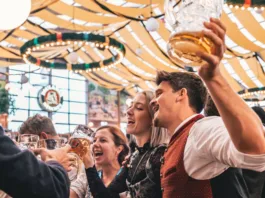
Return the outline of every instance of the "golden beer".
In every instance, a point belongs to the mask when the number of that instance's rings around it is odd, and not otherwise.
[[[90,144],[91,144],[90,140],[88,138],[80,137],[82,138],[74,137],[70,139],[69,143],[71,147],[71,148],[70,152],[74,152],[75,153],[82,159],[86,153],[87,153],[90,148]]]
[[[202,52],[211,53],[212,49],[214,45],[210,39],[205,37],[202,33],[203,30],[210,31],[204,26],[204,22],[209,22],[211,17],[216,18],[220,18],[224,1],[225,0],[165,0],[165,20],[171,32],[171,36],[168,43],[167,48],[169,56],[174,63],[183,67],[188,66],[201,66],[203,62],[200,57],[196,56],[196,52]]]
[[[202,65],[203,61],[196,55],[196,52],[202,52],[211,53],[211,50],[213,46],[213,44],[210,39],[206,38],[208,37],[203,36],[201,32],[181,32],[183,33],[178,33],[173,35],[169,40],[168,47],[168,52],[170,57],[173,62],[179,65],[198,66]]]

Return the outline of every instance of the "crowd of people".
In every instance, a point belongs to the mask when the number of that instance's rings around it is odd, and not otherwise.
[[[215,46],[211,54],[203,53],[196,54],[206,62],[199,70],[198,75],[185,72],[171,72],[159,71],[156,78],[157,88],[155,92],[147,91],[138,93],[133,100],[127,111],[127,127],[126,131],[130,137],[129,141],[118,127],[106,125],[99,128],[95,131],[91,147],[82,158],[83,164],[82,169],[75,180],[69,181],[69,171],[71,172],[74,159],[69,153],[71,146],[69,145],[51,150],[40,148],[28,150],[20,150],[10,138],[4,135],[4,131],[0,127],[0,189],[12,197],[39,198],[43,197],[60,198],[90,197],[99,198],[117,197],[146,198],[220,198],[255,198],[264,197],[265,164],[264,109],[257,107],[251,109],[231,88],[220,72],[219,65],[225,51],[225,27],[219,19],[212,19],[204,24],[208,31],[203,31],[204,35],[211,39]],[[20,129],[20,134],[33,134],[38,135],[40,139],[58,139],[57,134],[52,123],[48,118],[37,115],[24,122]],[[35,156],[40,154],[41,160]]]

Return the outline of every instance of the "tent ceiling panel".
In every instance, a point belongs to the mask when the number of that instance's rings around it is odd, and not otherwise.
[[[94,31],[99,29],[102,27],[98,27],[90,26],[92,27],[86,26],[75,24],[69,21],[61,19],[54,14],[47,10],[43,10],[39,12],[33,15],[36,16],[46,21],[54,24],[58,26],[62,29],[68,29],[74,31]]]
[[[234,91],[238,92],[239,91],[242,89],[239,85],[232,76],[228,73],[223,64],[221,64],[220,67],[221,71],[225,78],[232,87],[233,87]]]
[[[242,47],[251,51],[258,51],[262,50],[262,48],[256,45],[248,39],[247,38],[238,28],[236,24],[232,22],[226,14],[223,14],[221,18],[224,23],[228,26],[227,31],[227,35],[237,44]]]
[[[238,59],[235,58],[233,59],[228,60],[229,64],[233,66],[233,68],[236,72],[241,78],[249,88],[253,88],[257,86],[255,84],[252,80],[248,75],[244,69],[242,67],[238,60]]]
[[[100,1],[100,5],[101,4],[105,6],[117,14],[118,16],[122,17],[123,15],[126,16],[137,18],[139,16],[150,17],[150,8],[149,6],[144,8],[138,9],[140,8],[128,7],[122,7],[118,6],[102,1]]]
[[[6,50],[5,48],[1,47],[0,46],[0,50],[1,58],[10,58],[13,59],[11,58],[17,59],[15,58],[20,58],[20,56],[18,56]]]
[[[33,4],[32,9],[34,10],[23,26],[13,31],[5,32],[0,32],[0,39],[2,48],[0,50],[1,55],[0,66],[8,66],[22,62],[18,49],[27,41],[39,36],[57,32],[93,32],[99,34],[110,35],[124,44],[126,48],[126,54],[124,60],[114,68],[112,68],[107,71],[97,71],[90,73],[83,72],[82,75],[88,79],[101,85],[111,89],[121,90],[124,89],[134,96],[137,91],[138,87],[142,89],[154,89],[156,86],[153,81],[157,70],[176,71],[182,70],[174,65],[167,55],[165,45],[168,40],[171,32],[165,27],[164,16],[157,19],[160,27],[157,32],[151,33],[145,29],[141,20],[150,16],[150,0],[144,0],[110,1],[88,0],[76,0],[72,2],[53,0],[32,0]],[[251,88],[265,85],[265,77],[261,65],[265,68],[265,63],[259,63],[253,55],[258,55],[265,60],[265,24],[265,10],[261,13],[255,13],[245,10],[225,9],[222,15],[222,20],[225,24],[227,28],[227,43],[228,49],[225,56],[227,63],[221,65],[222,72],[235,91],[239,91],[245,86]],[[108,50],[102,51],[89,46],[85,46],[79,49],[74,49],[79,56],[79,62],[86,62],[99,61],[111,57],[112,53]],[[50,59],[54,57],[60,58],[64,58],[69,61],[69,48],[63,48],[50,49],[33,54],[39,57]],[[154,15],[163,14],[164,0],[152,0],[152,7]],[[136,53],[139,47],[143,53]],[[229,70],[227,64],[232,66]],[[247,58],[241,60],[239,57]],[[249,34],[253,36],[249,38]]]
[[[247,30],[248,31],[254,36],[257,40],[262,42],[265,43],[265,30],[254,17],[251,13],[252,12],[245,12],[240,9],[239,10],[235,10],[235,12],[234,13],[237,18],[238,19],[239,19],[242,24]]]
[[[255,57],[248,59],[246,59],[246,63],[247,63],[250,69],[261,83],[262,83],[263,86],[265,86],[265,76],[263,71],[262,70],[261,66],[257,61]]]
[[[90,22],[103,24],[107,24],[114,23],[123,22],[125,19],[118,17],[112,17],[102,16],[95,14],[91,12],[86,11],[77,7],[68,5],[61,1],[58,1],[58,2],[49,6],[50,9],[58,13],[69,16],[69,17],[85,21]]]
[[[145,50],[148,49],[152,52],[150,53],[155,54],[150,50],[152,49],[153,49],[152,47],[148,45],[146,40],[143,40],[146,46],[146,48],[141,46],[142,52],[143,50],[142,54],[138,55],[140,58],[144,60],[151,65],[157,69],[159,69],[169,71],[174,71],[173,69],[158,61],[154,56],[150,55],[149,51]],[[137,41],[128,30],[123,29],[120,34],[121,34],[122,38],[126,40],[127,41],[134,41],[127,44],[130,48],[131,49],[135,52],[137,48],[139,48],[140,45]],[[148,37],[150,43],[154,41],[150,41],[150,37]],[[156,44],[152,43],[154,48],[154,45]],[[139,35],[141,35],[140,33]],[[141,38],[142,39],[142,35]],[[131,53],[130,55],[132,55]]]

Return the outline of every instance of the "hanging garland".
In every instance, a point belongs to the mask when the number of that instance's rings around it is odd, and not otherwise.
[[[250,102],[254,104],[252,105],[260,105],[260,101],[261,102],[265,101],[265,87],[262,87],[258,88],[252,88],[243,90],[238,92],[239,96],[247,102]]]
[[[237,8],[241,7],[241,9],[249,8],[254,7],[256,9],[261,8],[259,9],[264,10],[265,2],[264,0],[227,0],[226,2],[231,8],[233,7]]]
[[[45,36],[41,36],[33,39],[25,43],[20,49],[20,51],[24,61],[27,63],[34,64],[38,66],[50,69],[66,69],[71,71],[80,72],[84,71],[88,72],[102,69],[106,68],[110,68],[120,63],[125,55],[125,48],[123,44],[114,39],[104,36],[92,34],[82,33],[58,33]],[[79,64],[75,64],[56,62],[52,62],[48,60],[37,58],[31,55],[32,52],[36,52],[39,50],[43,50],[49,47],[64,46],[72,44],[79,46],[86,45],[90,45],[97,48],[102,50],[107,49],[111,49],[115,51],[116,55],[110,58],[97,62]]]

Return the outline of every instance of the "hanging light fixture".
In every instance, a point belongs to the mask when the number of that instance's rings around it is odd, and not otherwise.
[[[25,84],[29,82],[29,81],[28,77],[24,74],[22,74],[21,77],[21,84]]]
[[[0,3],[0,30],[2,31],[7,30],[11,30],[18,27],[24,23],[28,17],[30,13],[31,9],[31,0],[1,0]]]
[[[69,55],[69,59],[72,64],[76,64],[78,61],[79,56],[78,55],[76,52],[71,52]]]
[[[261,13],[265,10],[265,1],[263,0],[227,0],[226,2],[226,6],[230,6],[228,7],[232,9],[232,8],[239,9],[247,11],[255,10],[256,12],[260,14]]]
[[[150,17],[147,21],[146,26],[146,28],[149,32],[156,31],[159,29],[159,22],[153,17],[152,16],[153,12],[152,11],[152,0],[150,0]]]
[[[252,106],[264,106],[265,98],[265,87],[261,87],[259,88],[255,88],[245,89],[241,91],[238,92],[239,96],[247,102]]]
[[[159,24],[157,20],[158,19],[156,19],[153,17],[152,17],[147,20],[146,29],[151,32],[153,31],[157,31],[159,28]]]
[[[137,51],[135,51],[138,56],[142,54],[143,52],[142,48],[140,46],[135,50]]]

